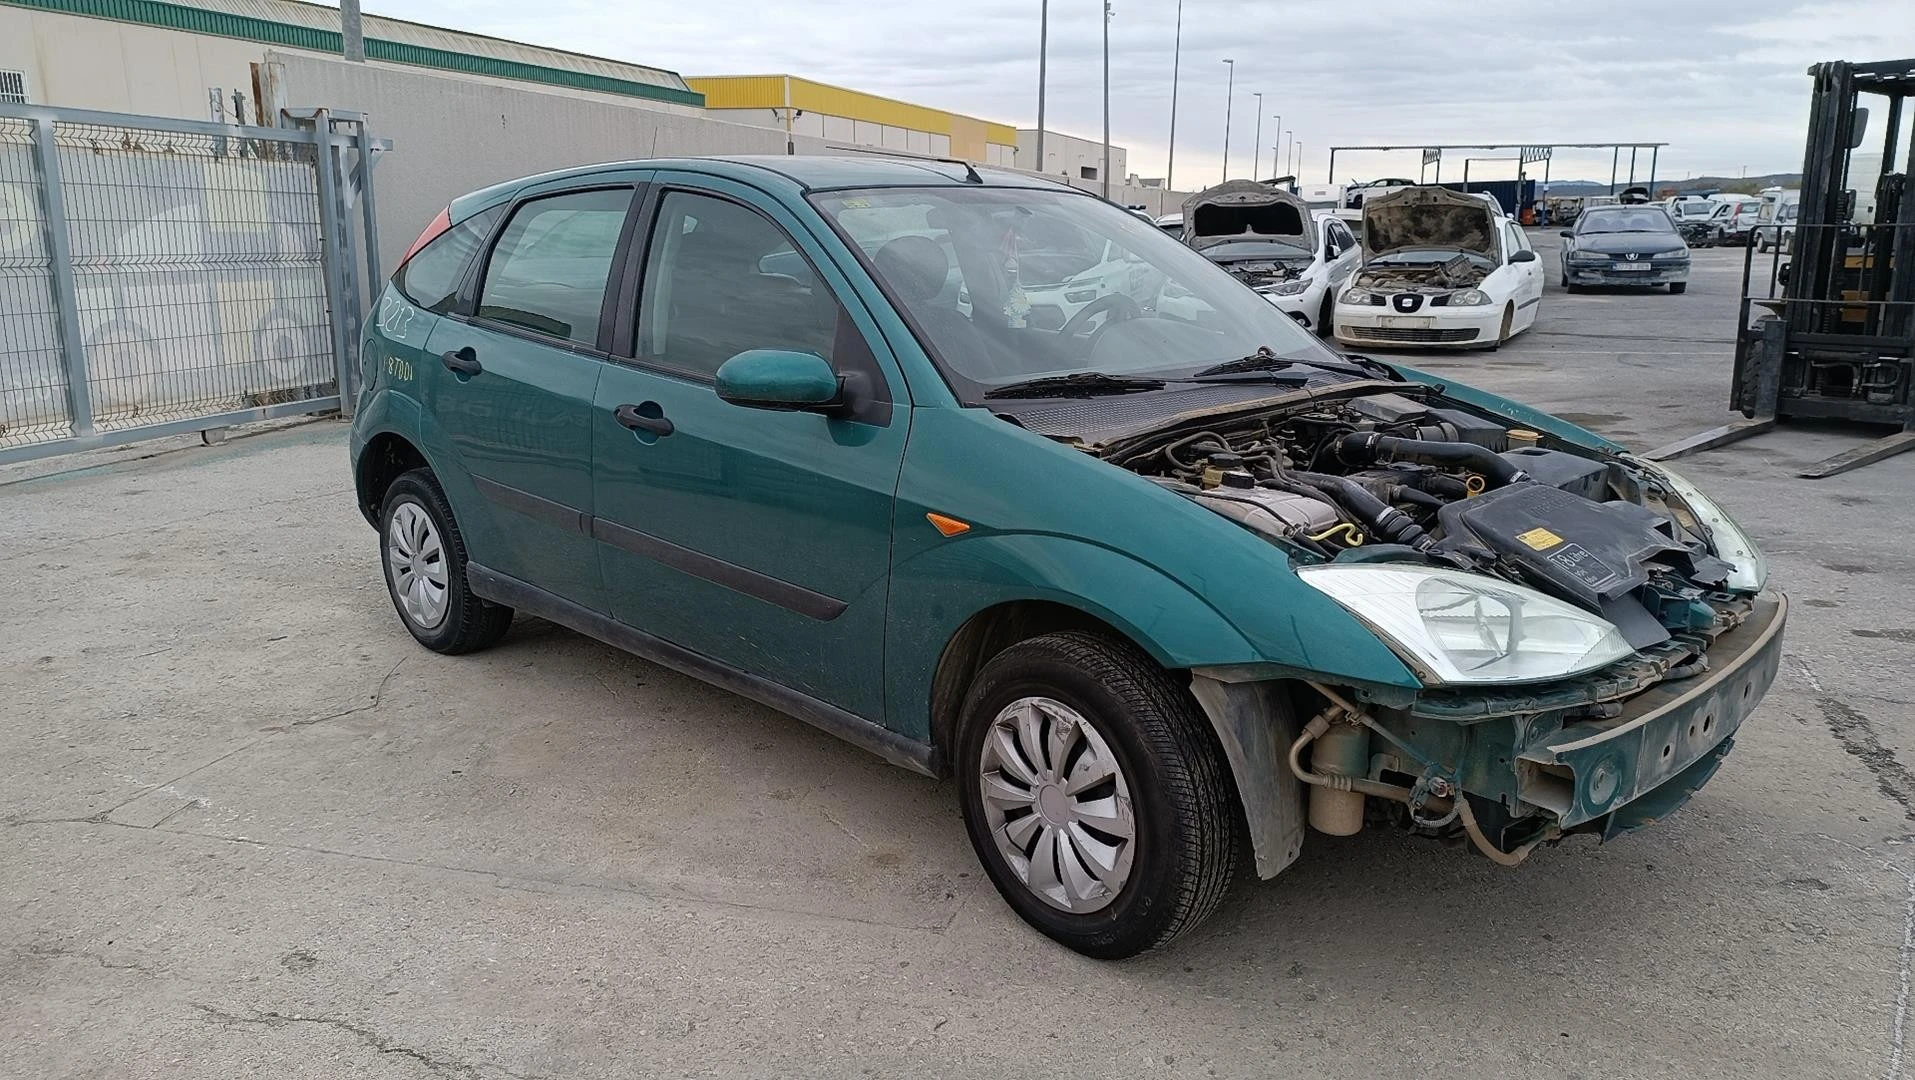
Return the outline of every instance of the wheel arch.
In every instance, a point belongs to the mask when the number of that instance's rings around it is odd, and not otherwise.
[[[395,431],[382,431],[372,436],[358,455],[354,468],[356,499],[361,515],[375,528],[379,527],[379,516],[385,493],[393,481],[406,472],[418,468],[432,469],[430,463],[421,450],[410,440]]]
[[[929,702],[931,743],[936,750],[939,776],[949,776],[952,765],[949,750],[954,744],[966,693],[979,670],[992,658],[1019,642],[1062,630],[1084,631],[1132,644],[1150,654],[1149,646],[1111,622],[1083,608],[1053,600],[1021,599],[996,603],[973,614],[947,640],[939,656],[932,677]]]

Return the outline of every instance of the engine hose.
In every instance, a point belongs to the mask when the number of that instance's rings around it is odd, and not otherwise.
[[[1447,504],[1446,500],[1412,486],[1399,484],[1390,486],[1386,493],[1387,502],[1406,502],[1425,507],[1439,509]]]
[[[1393,461],[1404,461],[1463,467],[1483,475],[1492,487],[1499,487],[1529,479],[1529,475],[1510,461],[1485,447],[1462,442],[1433,442],[1382,435],[1372,432],[1357,432],[1341,437],[1335,446],[1338,459],[1351,466],[1362,466]]]
[[[1424,529],[1402,512],[1390,506],[1355,480],[1334,475],[1294,471],[1284,474],[1289,478],[1310,486],[1335,492],[1337,502],[1367,527],[1382,541],[1404,545],[1419,550],[1426,550],[1435,543]]]
[[[1467,497],[1470,493],[1470,485],[1463,480],[1442,473],[1432,472],[1410,472],[1405,474],[1401,481],[1406,486],[1429,493],[1447,502]]]
[[[1292,744],[1288,756],[1289,765],[1294,775],[1307,784],[1383,798],[1408,804],[1412,797],[1411,789],[1358,776],[1332,775],[1313,772],[1301,764],[1300,756],[1303,750],[1330,727],[1340,708],[1332,707],[1315,717]]]

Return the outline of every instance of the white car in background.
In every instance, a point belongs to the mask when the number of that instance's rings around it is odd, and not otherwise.
[[[1487,200],[1439,188],[1413,187],[1367,201],[1364,208],[1363,237],[1366,259],[1337,297],[1333,318],[1336,341],[1360,348],[1394,345],[1496,347],[1533,325],[1544,288],[1543,267],[1522,229]]]
[[[1253,181],[1231,181],[1191,196],[1184,205],[1182,238],[1184,242],[1227,271],[1304,326],[1327,338],[1335,292],[1360,265],[1361,254],[1357,240],[1346,224],[1329,211],[1313,213],[1301,197],[1276,186]]]

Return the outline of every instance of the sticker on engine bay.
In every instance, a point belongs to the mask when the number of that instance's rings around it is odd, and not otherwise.
[[[1548,554],[1545,558],[1594,591],[1598,592],[1621,579],[1620,575],[1611,567],[1579,544],[1569,543]]]
[[[1544,551],[1562,543],[1563,538],[1547,529],[1539,527],[1516,535],[1516,539],[1532,549],[1538,551]]]

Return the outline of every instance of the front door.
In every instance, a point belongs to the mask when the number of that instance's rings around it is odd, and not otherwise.
[[[439,320],[427,347],[435,366],[431,409],[484,505],[460,509],[472,560],[590,608],[605,611],[596,555],[585,526],[592,509],[590,418],[593,396],[604,361],[597,356],[604,300],[619,240],[633,202],[632,186],[552,193],[516,205],[482,267],[470,316]]]
[[[874,721],[883,721],[882,652],[894,497],[909,418],[908,407],[891,408],[890,394],[904,386],[870,322],[842,274],[792,215],[746,186],[703,177],[674,189],[661,173],[648,238],[633,245],[632,266],[642,266],[630,359],[609,365],[596,390],[592,422],[597,550],[614,616],[630,626],[752,675],[760,676]],[[742,408],[718,399],[712,381],[721,363],[740,352],[760,348],[813,351],[859,384],[870,405],[850,418]]]

